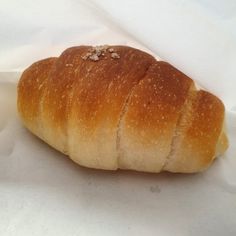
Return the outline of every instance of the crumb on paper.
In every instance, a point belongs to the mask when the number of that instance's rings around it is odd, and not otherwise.
[[[161,192],[161,188],[157,185],[155,186],[151,186],[150,188],[150,192],[155,193],[160,193]]]

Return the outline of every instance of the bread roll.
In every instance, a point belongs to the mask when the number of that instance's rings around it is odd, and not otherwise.
[[[165,171],[185,173],[191,173],[204,170],[210,165],[215,157],[221,154],[227,149],[228,143],[224,128],[224,105],[217,97],[208,92],[196,89],[193,80],[166,62],[158,61],[150,55],[140,50],[124,46],[100,46],[96,47],[84,46],[68,48],[57,58],[50,58],[39,61],[33,64],[23,72],[18,85],[18,111],[23,122],[29,130],[54,148],[66,154],[75,162],[83,166],[105,170],[129,169],[148,172],[158,172]]]

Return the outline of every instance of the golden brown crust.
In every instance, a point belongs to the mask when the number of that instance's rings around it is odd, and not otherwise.
[[[216,152],[223,152],[227,146],[227,139],[222,131],[224,115],[224,107],[220,100],[208,92],[202,91],[196,91],[192,80],[169,64],[165,62],[157,61],[150,55],[134,48],[122,46],[109,46],[113,50],[99,52],[99,56],[87,54],[95,49],[86,45],[67,49],[60,57],[46,59],[38,62],[29,67],[23,74],[18,84],[18,110],[25,125],[35,134],[55,148],[67,154],[76,162],[84,166],[105,169],[115,169],[120,168],[154,172],[165,170],[176,172],[195,172],[206,168],[214,158]]]
[[[153,57],[138,50],[126,47],[114,46],[113,49],[119,53],[119,60],[115,60],[108,56],[96,62],[90,61],[84,61],[84,65],[80,69],[78,76],[82,80],[75,83],[72,101],[71,118],[69,124],[69,136],[70,146],[69,152],[73,160],[83,165],[96,168],[113,169],[117,169],[117,152],[116,148],[117,144],[117,131],[121,113],[127,97],[132,87],[140,81],[145,74],[149,66],[155,61]],[[80,143],[80,148],[77,148],[77,142]]]
[[[21,116],[23,121],[28,128],[35,134],[41,137],[41,134],[38,133],[39,119],[39,105],[41,101],[42,94],[45,88],[45,83],[47,80],[52,66],[55,62],[57,58],[50,58],[41,60],[33,64],[27,69],[23,73],[21,77],[20,81],[18,85],[18,101],[17,99],[18,110]]]
[[[211,94],[205,91],[201,90],[196,92],[195,90],[191,106],[181,124],[178,125],[182,127],[180,127],[177,145],[174,147],[175,151],[169,161],[165,167],[165,170],[176,172],[183,172],[190,173],[199,171],[203,170],[209,166],[214,158],[215,158],[217,142],[221,133],[224,119],[224,107],[222,103],[218,98]]]
[[[131,168],[131,166],[137,170],[143,171],[160,172],[165,162],[167,156],[171,148],[171,143],[174,133],[176,124],[183,105],[188,95],[190,89],[193,85],[193,81],[173,67],[164,62],[156,62],[148,70],[144,79],[133,90],[128,105],[127,111],[123,118],[121,130],[121,151],[122,155],[120,159],[120,164],[122,168]]]
[[[44,139],[51,145],[55,148],[65,153],[68,153],[67,141],[67,125],[70,111],[71,107],[71,99],[70,99],[73,89],[73,85],[76,81],[81,79],[77,75],[77,69],[82,67],[83,61],[79,55],[86,51],[88,47],[85,46],[81,47],[76,47],[70,48],[64,51],[61,56],[57,59],[52,68],[50,72],[49,78],[46,85],[42,99],[41,113],[42,123],[43,127],[50,127],[50,129],[45,129],[44,135]]]

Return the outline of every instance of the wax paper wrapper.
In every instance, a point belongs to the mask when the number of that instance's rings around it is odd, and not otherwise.
[[[236,33],[236,8],[235,1],[186,0],[182,1],[142,1],[63,1],[9,1],[1,1],[0,43],[0,235],[38,235],[163,235],[178,235],[182,236],[197,235],[236,235],[236,95],[235,91]],[[207,171],[197,174],[173,174],[167,173],[155,174],[139,173],[131,171],[118,171],[114,172],[88,169],[78,166],[62,154],[56,151],[34,136],[23,127],[18,117],[16,109],[16,90],[17,82],[23,70],[35,61],[50,56],[58,56],[65,48],[83,44],[91,45],[112,44],[119,44],[137,47],[169,62],[192,78],[201,86],[214,93],[224,101],[227,110],[226,119],[230,145],[225,155],[217,159]]]

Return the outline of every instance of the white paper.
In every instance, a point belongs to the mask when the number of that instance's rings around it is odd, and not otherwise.
[[[33,1],[0,1],[1,6],[0,13],[1,18],[0,49],[0,235],[38,235],[164,235],[179,235],[183,236],[196,235],[236,235],[236,122],[236,102],[234,72],[236,43],[235,42],[235,1],[212,1],[208,0],[194,1],[105,1],[41,1],[37,4]],[[149,174],[126,171],[110,172],[86,169],[75,164],[62,154],[54,150],[28,132],[19,121],[16,111],[16,87],[20,74],[13,71],[21,71],[36,60],[50,56],[57,56],[67,47],[81,44],[124,44],[140,48],[167,60],[197,81],[202,86],[212,91],[222,98],[227,107],[227,119],[230,147],[225,156],[217,159],[207,171],[199,174],[189,175],[164,173],[160,174]]]

